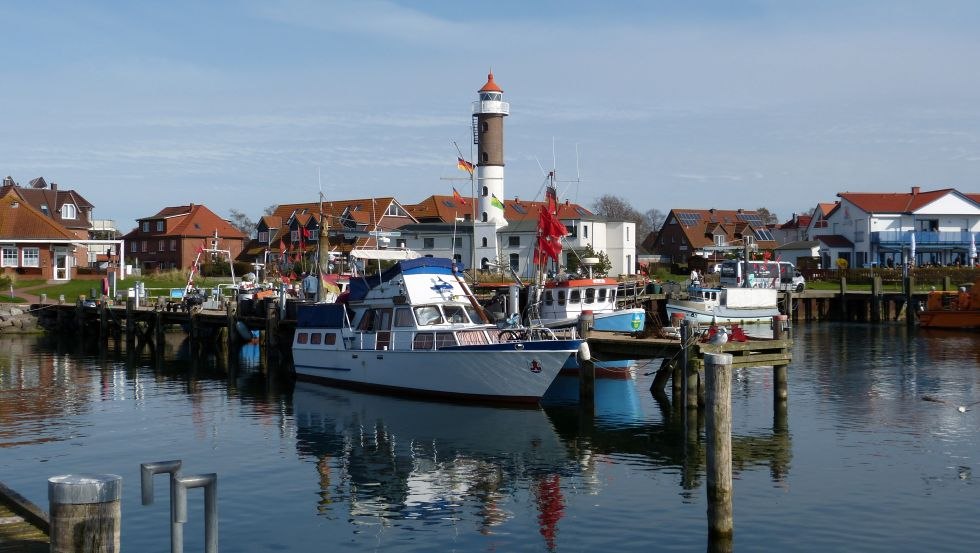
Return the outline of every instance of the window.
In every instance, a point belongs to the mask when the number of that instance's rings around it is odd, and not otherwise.
[[[546,290],[544,296],[544,301],[545,305],[552,305],[554,302],[553,292],[550,290]]]
[[[432,237],[426,237],[428,238],[423,238],[423,249],[434,249],[435,245],[434,244],[434,238]]]
[[[587,288],[585,291],[585,303],[590,304],[595,303],[596,289],[592,288]]]
[[[452,332],[437,332],[436,335],[436,349],[457,345],[454,333]]]
[[[626,228],[626,241],[629,242],[630,242],[631,238],[631,229],[628,225]]]
[[[77,210],[74,204],[67,203],[63,205],[61,211],[61,215],[62,219],[75,219],[77,215]]]
[[[713,236],[714,240],[714,244],[717,246],[726,246],[727,244],[726,236],[721,234],[717,234]]]
[[[569,304],[577,304],[581,302],[581,290],[571,290],[569,296]]]
[[[509,256],[509,264],[511,269],[515,272],[519,270],[520,264],[520,258],[519,254],[515,253],[511,253]]]
[[[508,239],[508,246],[511,247],[520,247],[520,237],[518,236],[509,236]]]
[[[407,243],[405,239],[396,239],[396,247],[399,248],[406,248]]]
[[[486,212],[483,212],[481,216],[482,223],[483,222],[487,222],[488,220],[488,216]]]
[[[297,343],[302,344],[306,344],[308,341],[308,333],[304,332],[302,332],[297,334]]]
[[[143,252],[147,252],[147,242],[146,240],[142,240],[141,243],[141,251]]]
[[[269,235],[268,231],[260,231],[258,234],[258,241],[261,243],[268,243],[269,241],[268,237]]]
[[[482,152],[481,155],[481,162],[484,163],[488,163],[489,161],[489,156],[487,152]]]
[[[7,267],[18,267],[18,248],[14,246],[3,246],[2,251],[2,262],[0,266]]]
[[[486,237],[482,237],[481,240],[482,247],[488,247],[488,240]]]
[[[459,248],[463,247],[462,237],[455,237],[454,240],[454,247]]]
[[[149,232],[150,228],[150,224],[149,221],[143,221],[141,224],[141,228],[142,232]]]
[[[327,345],[335,345],[336,343],[337,335],[334,333],[325,333],[324,336],[324,344]]]
[[[453,305],[446,305],[443,309],[448,323],[465,323],[470,322],[463,306]]]
[[[134,241],[130,243],[130,250],[132,253],[136,253],[138,251],[138,247],[136,242]]]
[[[565,227],[569,238],[576,238],[577,236],[577,227],[573,225],[566,225]]]
[[[322,337],[321,333],[311,333],[310,338],[310,343],[314,345],[317,345],[321,343]]]
[[[387,209],[385,215],[390,216],[406,216],[407,214],[396,204],[392,203]]]
[[[394,316],[394,327],[414,327],[415,322],[410,309],[408,308],[396,308]]]
[[[434,346],[434,333],[416,333],[416,334],[413,340],[413,349],[418,350],[431,350]]]
[[[291,230],[290,232],[291,242],[295,242],[294,243],[299,241],[299,237],[300,235],[299,230]]]
[[[164,230],[164,222],[162,221],[157,221],[156,224],[156,231],[161,232],[165,231]]]
[[[586,240],[589,236],[589,229],[587,225],[583,225],[583,238],[586,238]]]
[[[560,290],[559,292],[558,290],[558,304],[561,305],[565,305],[566,303],[566,293],[564,290]]]
[[[158,252],[162,252],[166,250],[166,241],[165,239],[161,239],[158,243]]]
[[[176,251],[177,241],[176,239],[171,239],[170,242],[170,251]]]
[[[40,253],[39,247],[25,247],[22,251],[22,261],[21,265],[25,267],[39,267]]]
[[[440,324],[443,322],[441,313],[437,306],[419,306],[414,309],[415,315],[419,326],[424,326]]]
[[[488,122],[484,121],[483,120],[480,124],[480,132],[483,133],[488,132],[489,128],[488,126]]]
[[[605,302],[607,297],[607,289],[603,288],[600,288],[598,292],[598,301],[601,303]]]

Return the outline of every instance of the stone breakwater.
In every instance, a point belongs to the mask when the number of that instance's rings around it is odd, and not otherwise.
[[[0,334],[35,333],[43,332],[38,323],[38,318],[34,313],[24,308],[8,304],[0,304]]]

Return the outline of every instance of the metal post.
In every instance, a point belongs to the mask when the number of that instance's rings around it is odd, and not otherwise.
[[[206,474],[186,476],[179,476],[175,478],[176,484],[176,522],[183,523],[187,521],[187,488],[204,487],[205,511],[205,553],[218,553],[218,530],[217,489],[217,476],[215,472]]]
[[[172,460],[159,462],[141,464],[141,488],[143,505],[151,505],[154,500],[154,491],[152,479],[153,475],[163,473],[169,473],[171,535],[171,553],[183,553],[183,529],[182,524],[177,522],[176,511],[176,480],[180,475],[182,460]]]
[[[48,479],[48,494],[50,506],[50,552],[55,553],[117,553],[120,548],[121,516],[121,499],[122,477],[114,474],[78,474],[52,477]]]

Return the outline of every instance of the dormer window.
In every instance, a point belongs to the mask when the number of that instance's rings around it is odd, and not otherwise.
[[[63,204],[61,211],[61,215],[62,219],[75,219],[77,216],[77,210],[75,204]]]
[[[46,204],[41,204],[40,208],[41,212],[45,215],[49,215],[48,205]]]
[[[164,221],[157,221],[156,224],[156,231],[161,232],[165,231],[164,230]]]
[[[149,232],[150,230],[150,225],[149,221],[143,221],[141,225],[141,228],[142,232]]]

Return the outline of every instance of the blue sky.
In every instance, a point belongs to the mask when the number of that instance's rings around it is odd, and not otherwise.
[[[393,195],[406,204],[459,187],[453,139],[469,154],[470,105],[491,67],[512,108],[505,129],[506,196],[535,199],[552,164],[564,180],[561,196],[588,206],[602,193],[623,197],[638,209],[767,207],[782,219],[845,191],[907,191],[912,186],[980,192],[980,3],[972,1],[744,1],[500,2],[347,0],[175,1],[162,2],[5,2],[0,5],[4,31],[0,57],[0,172],[24,184],[37,175],[79,191],[96,206],[95,217],[116,219],[121,229],[169,204],[204,203],[225,217],[233,207],[255,218],[270,204],[316,200],[316,170],[327,199]]]

